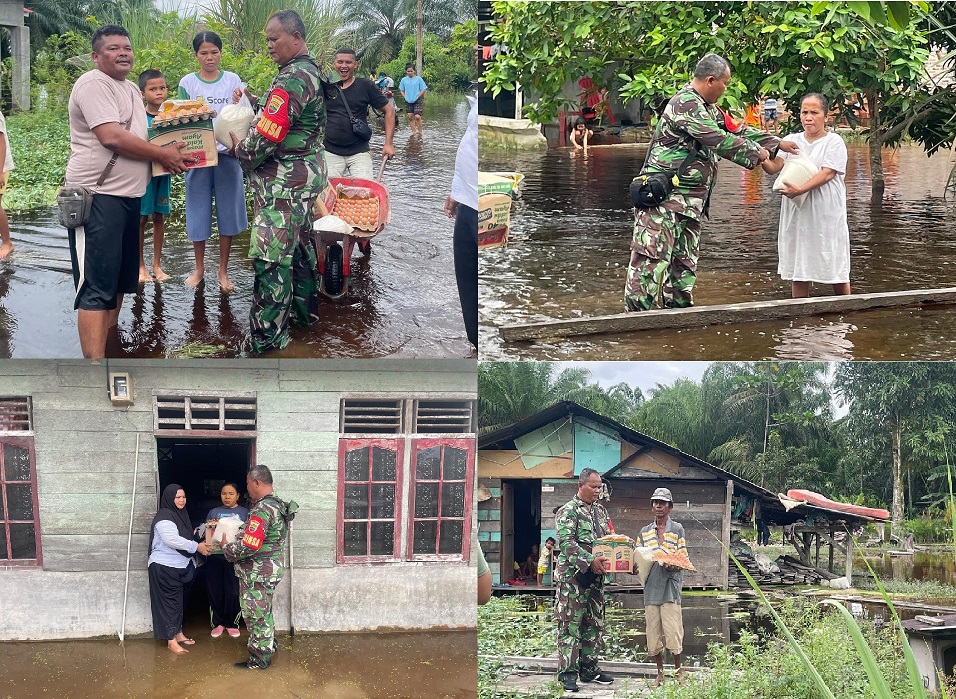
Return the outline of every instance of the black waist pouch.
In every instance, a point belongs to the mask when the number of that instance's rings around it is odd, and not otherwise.
[[[574,582],[582,588],[587,588],[592,586],[599,579],[603,578],[603,575],[595,574],[590,568],[586,571],[576,573],[573,578]]]
[[[630,197],[632,204],[635,208],[648,208],[657,206],[667,199],[673,191],[678,179],[676,173],[666,172],[642,174],[633,179],[629,188]]]

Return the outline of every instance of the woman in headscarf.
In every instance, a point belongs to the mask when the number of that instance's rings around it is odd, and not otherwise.
[[[209,545],[191,540],[192,529],[186,509],[186,498],[184,490],[177,484],[170,484],[163,491],[158,510],[152,522],[150,553],[148,561],[148,572],[154,638],[166,640],[168,648],[174,653],[181,654],[188,652],[182,645],[193,645],[195,641],[186,637],[181,630],[186,598],[189,586],[195,576],[195,568],[191,556],[197,552],[208,555],[210,551]]]

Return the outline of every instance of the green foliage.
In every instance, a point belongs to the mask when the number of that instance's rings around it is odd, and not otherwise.
[[[48,110],[61,113],[65,117],[69,97],[75,80],[92,66],[87,61],[91,49],[89,37],[72,32],[51,36],[41,50],[35,54],[31,67],[31,104],[34,110]]]
[[[765,93],[792,102],[808,91],[824,92],[838,106],[853,93],[869,91],[882,96],[894,93],[897,104],[904,104],[917,84],[927,53],[922,25],[907,24],[899,29],[872,23],[852,3],[646,2],[495,2],[494,7],[501,20],[493,29],[493,40],[510,48],[489,65],[484,78],[494,94],[519,82],[538,98],[526,106],[527,115],[538,123],[552,120],[566,99],[559,96],[565,83],[589,75],[597,86],[619,91],[624,99],[640,98],[646,101],[671,94],[690,78],[694,65],[706,52],[724,54],[735,70],[724,101],[737,108]],[[890,15],[899,20],[902,15],[894,10]]]
[[[905,521],[904,529],[914,534],[914,540],[919,543],[933,543],[949,541],[951,536],[952,526],[946,511],[938,507],[933,507],[926,510],[917,517]]]
[[[470,48],[467,56],[463,55],[460,41],[447,45],[434,35],[426,34],[423,38],[423,67],[422,76],[430,91],[439,92],[463,92],[468,90],[472,81],[476,75]],[[405,39],[397,58],[378,67],[376,74],[380,71],[393,78],[396,84],[395,95],[400,99],[397,87],[401,78],[405,76],[405,67],[407,63],[415,63],[416,49],[416,38],[412,35]],[[471,40],[473,46],[474,37]]]
[[[9,142],[16,167],[10,174],[8,193],[3,197],[3,206],[11,211],[23,211],[52,205],[55,201],[55,193],[62,183],[69,154],[69,127],[63,112],[59,110],[12,114],[7,120]],[[34,167],[30,163],[43,163],[43,167]]]

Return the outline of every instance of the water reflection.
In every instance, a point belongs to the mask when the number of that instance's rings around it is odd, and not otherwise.
[[[307,330],[292,330],[293,343],[275,357],[465,357],[471,354],[460,313],[451,242],[453,223],[443,212],[444,198],[450,190],[457,148],[465,128],[468,106],[465,101],[451,106],[431,105],[426,113],[424,138],[409,139],[407,126],[400,127],[395,136],[396,156],[382,176],[391,196],[392,221],[373,241],[370,257],[355,256],[350,292],[342,301],[320,301],[320,322]],[[162,357],[192,343],[223,347],[219,356],[238,356],[248,324],[253,272],[248,256],[249,232],[236,236],[230,274],[237,290],[229,296],[221,296],[217,283],[218,245],[207,246],[205,287],[195,292],[182,283],[193,267],[192,248],[185,239],[183,215],[172,215],[168,221],[163,266],[172,279],[164,285],[146,284],[138,294],[128,296],[120,316],[119,333],[111,339],[111,356]],[[65,231],[58,226],[52,210],[10,217],[15,252],[10,261],[0,262],[0,357],[50,358],[80,356],[71,281]],[[371,142],[372,153],[380,153],[383,137],[378,128]],[[152,256],[149,241],[145,256]]]
[[[956,308],[882,309],[838,317],[772,321],[737,325],[587,337],[552,343],[503,345],[495,327],[501,324],[621,312],[632,220],[626,191],[643,158],[643,150],[631,147],[592,148],[586,161],[563,148],[510,159],[483,151],[482,170],[521,170],[526,176],[522,197],[513,208],[511,242],[507,247],[481,252],[479,274],[482,358],[495,359],[668,359],[673,360],[785,358],[810,360],[828,356],[859,359],[956,359]],[[851,282],[856,293],[952,286],[956,259],[956,205],[941,198],[951,164],[945,152],[928,159],[919,147],[910,145],[884,153],[886,188],[883,201],[871,202],[867,145],[850,143],[846,180],[851,247]],[[758,170],[749,172],[726,162],[721,167],[711,206],[711,219],[704,223],[696,298],[699,304],[731,303],[790,297],[789,283],[777,278],[776,236],[780,197],[770,190],[773,178]],[[832,322],[845,324],[831,338],[822,338],[818,329]],[[831,293],[828,288],[815,287],[814,295]]]

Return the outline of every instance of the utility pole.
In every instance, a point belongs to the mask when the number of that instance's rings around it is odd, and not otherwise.
[[[423,69],[423,23],[422,0],[417,0],[417,25],[416,58],[416,64],[417,74],[421,77]]]

